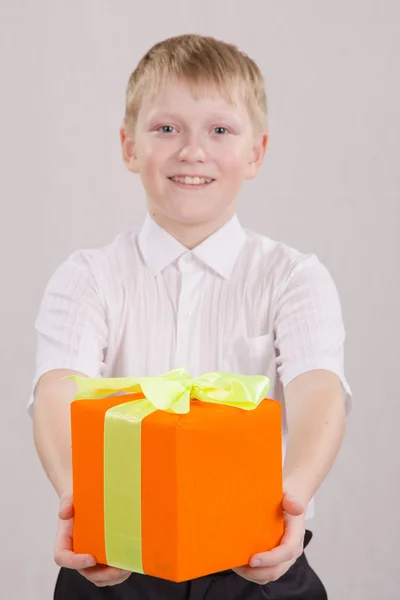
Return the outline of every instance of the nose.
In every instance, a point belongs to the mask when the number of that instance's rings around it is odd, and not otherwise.
[[[181,161],[192,162],[203,162],[205,159],[205,153],[201,146],[197,144],[191,144],[183,147],[179,153],[179,157]]]

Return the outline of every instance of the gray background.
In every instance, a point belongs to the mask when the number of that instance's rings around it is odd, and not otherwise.
[[[239,213],[243,224],[304,251],[314,251],[328,266],[339,288],[347,330],[346,365],[356,404],[348,422],[348,434],[333,470],[318,493],[309,559],[327,586],[330,600],[398,599],[399,486],[398,429],[400,414],[398,397],[399,277],[399,103],[400,3],[396,1],[341,0],[329,1],[163,1],[1,0],[1,217],[0,221],[1,299],[1,357],[2,397],[0,427],[1,452],[0,543],[1,596],[8,599],[50,600],[57,571],[52,559],[58,501],[35,455],[26,407],[34,366],[34,321],[45,284],[57,265],[76,248],[99,246],[112,240],[118,231],[138,223],[146,211],[140,180],[127,172],[122,164],[118,132],[123,113],[125,86],[130,73],[143,53],[155,42],[175,34],[195,31],[236,43],[259,62],[266,79],[270,111],[270,144],[262,174],[243,189]]]

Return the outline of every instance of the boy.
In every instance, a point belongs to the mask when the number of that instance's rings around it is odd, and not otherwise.
[[[130,78],[127,90],[125,118],[120,133],[124,163],[131,172],[140,174],[147,197],[148,215],[139,231],[122,233],[107,248],[75,252],[54,274],[46,290],[36,324],[38,340],[33,420],[36,447],[46,473],[61,498],[55,560],[61,568],[54,597],[58,600],[110,598],[121,599],[208,598],[212,600],[259,597],[308,599],[326,598],[325,588],[309,566],[302,550],[311,538],[304,521],[313,515],[313,495],[331,468],[343,436],[346,410],[351,406],[351,395],[343,370],[344,331],[338,294],[327,271],[314,255],[305,255],[261,235],[242,229],[236,216],[236,200],[244,180],[255,177],[262,164],[267,144],[265,90],[258,66],[234,46],[200,35],[183,35],[157,44],[144,56]],[[285,534],[278,548],[249,558],[249,565],[180,584],[96,564],[93,557],[72,553],[72,499],[69,406],[76,389],[74,382],[60,378],[72,373],[92,377],[153,376],[183,365],[192,377],[215,370],[267,375],[271,381],[270,396],[283,404]]]

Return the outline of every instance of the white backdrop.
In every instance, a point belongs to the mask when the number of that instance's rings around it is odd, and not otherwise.
[[[2,0],[0,7],[1,39],[1,217],[0,221],[1,317],[0,360],[3,385],[0,426],[0,508],[2,597],[10,599],[50,600],[57,571],[52,559],[58,502],[35,454],[26,408],[34,366],[34,321],[45,284],[57,265],[76,249],[109,243],[120,229],[128,229],[144,216],[145,206],[140,181],[123,168],[117,132],[123,115],[125,87],[129,75],[144,52],[155,42],[175,34],[194,32],[212,35],[237,44],[259,62],[266,79],[270,113],[270,144],[262,174],[243,189],[239,214],[242,224],[303,250],[315,252],[333,274],[341,296],[347,332],[346,371],[355,396],[355,407],[349,419],[347,437],[333,470],[318,493],[309,560],[328,588],[330,600],[395,600],[397,596],[399,513],[398,385],[399,289],[399,105],[400,5],[397,0],[376,2],[357,0],[272,2],[267,0],[138,1],[76,0]]]

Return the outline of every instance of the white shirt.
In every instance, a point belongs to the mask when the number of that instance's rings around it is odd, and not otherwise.
[[[325,369],[336,373],[342,382],[347,414],[352,406],[351,392],[345,377],[343,363],[343,347],[345,335],[338,293],[329,273],[314,255],[301,253],[284,244],[242,228],[236,216],[195,248],[190,251],[157,224],[148,214],[140,230],[121,233],[105,248],[76,251],[57,269],[46,288],[35,325],[37,334],[36,370],[33,383],[33,391],[40,377],[49,370],[62,368],[77,370],[90,377],[156,376],[182,365],[193,378],[210,371],[227,371],[245,374],[264,374],[271,380],[269,397],[282,402],[283,424],[283,455],[286,447],[287,430],[283,388],[297,375],[313,369]],[[307,519],[314,514],[312,499],[307,511]],[[33,392],[28,405],[31,413],[34,401]]]

